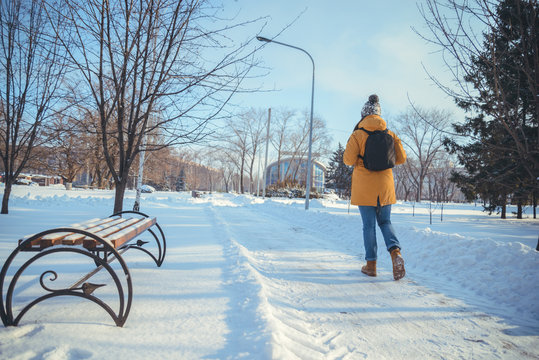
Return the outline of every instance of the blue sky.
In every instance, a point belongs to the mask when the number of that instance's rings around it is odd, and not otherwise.
[[[412,26],[422,31],[426,28],[417,7],[418,2],[409,0],[356,1],[348,0],[323,1],[319,0],[227,0],[225,4],[226,12],[238,13],[238,20],[266,16],[266,24],[260,35],[272,39],[288,24],[299,18],[275,40],[303,48],[311,54],[315,63],[315,92],[314,113],[325,119],[336,146],[338,142],[345,144],[352,129],[359,119],[361,108],[371,93],[379,94],[383,117],[388,121],[390,129],[395,118],[409,106],[408,96],[417,104],[428,108],[433,107],[452,111],[457,115],[458,111],[452,100],[433,84],[423,69],[423,65],[442,80],[449,81],[447,70],[442,64],[439,49],[428,44],[413,31]],[[275,44],[269,44],[259,52],[259,57],[269,69],[267,76],[255,80],[254,85],[279,91],[243,95],[235,101],[246,107],[274,108],[283,106],[293,109],[303,110],[310,108],[312,68],[309,58],[302,52]]]

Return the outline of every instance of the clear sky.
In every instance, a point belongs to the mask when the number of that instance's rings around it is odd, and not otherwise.
[[[449,80],[438,49],[428,44],[413,31],[412,26],[425,32],[425,23],[418,10],[419,1],[409,0],[332,0],[226,0],[225,5],[227,12],[238,12],[238,20],[266,16],[266,25],[259,35],[272,39],[289,23],[294,23],[274,40],[303,48],[311,54],[315,63],[315,82],[314,113],[325,119],[334,141],[334,147],[339,142],[345,145],[352,129],[359,119],[361,108],[371,93],[379,94],[383,116],[391,129],[392,120],[409,106],[408,97],[417,104],[424,107],[435,107],[452,111],[457,115],[458,111],[452,100],[434,85],[423,68],[425,66],[440,79]],[[238,100],[242,106],[266,108],[286,107],[301,110],[310,109],[312,68],[309,58],[302,52],[275,44],[268,44],[259,52],[259,57],[270,70],[266,77],[256,79],[256,84],[268,89],[278,89],[278,91],[242,95]]]

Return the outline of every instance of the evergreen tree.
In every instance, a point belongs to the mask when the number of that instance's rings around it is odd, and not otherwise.
[[[453,179],[470,200],[478,196],[489,203],[484,206],[490,212],[497,208],[502,208],[502,217],[505,217],[505,206],[508,198],[512,199],[518,206],[517,218],[522,216],[522,206],[531,199],[535,206],[537,191],[537,180],[539,176],[538,105],[539,100],[535,93],[539,72],[537,64],[538,52],[538,38],[537,29],[539,13],[537,3],[521,0],[505,0],[498,3],[495,19],[496,29],[484,34],[483,49],[479,55],[471,57],[470,67],[464,80],[476,90],[476,95],[468,98],[456,98],[458,106],[475,115],[467,118],[464,124],[454,125],[455,132],[473,140],[464,146],[453,139],[446,139],[445,144],[449,151],[457,154],[460,164],[464,166],[467,173],[453,173]]]
[[[491,212],[501,208],[501,216],[505,219],[506,211],[507,196],[513,192],[512,170],[515,170],[515,166],[510,156],[499,155],[500,149],[505,148],[504,152],[507,153],[507,145],[508,137],[500,127],[500,123],[492,121],[487,123],[481,115],[471,121],[469,129],[458,129],[461,133],[473,131],[474,136],[481,140],[464,145],[458,145],[454,142],[450,146],[452,152],[457,152],[459,162],[463,165],[466,171],[465,173],[453,172],[451,180],[458,184],[461,190],[468,200],[474,200],[479,196],[484,202],[484,209]]]
[[[177,179],[176,186],[176,191],[184,191],[186,190],[185,177],[185,173],[184,168],[181,168],[180,173]]]
[[[343,159],[344,150],[343,146],[339,142],[338,148],[333,154],[330,161],[326,176],[326,188],[334,189],[339,196],[344,197],[349,197],[351,190],[351,182],[353,167],[348,166],[344,164]]]

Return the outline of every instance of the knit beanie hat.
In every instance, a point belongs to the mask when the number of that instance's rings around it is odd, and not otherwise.
[[[375,114],[380,116],[381,114],[381,108],[379,103],[379,99],[377,95],[375,94],[374,94],[369,96],[368,100],[364,105],[362,109],[361,114],[362,118],[366,117],[366,116]]]

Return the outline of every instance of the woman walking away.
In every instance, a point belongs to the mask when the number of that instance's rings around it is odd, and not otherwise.
[[[371,95],[361,111],[362,118],[356,126],[348,141],[343,157],[344,163],[353,167],[351,204],[358,206],[362,218],[366,265],[362,267],[361,271],[368,276],[376,276],[377,245],[376,236],[376,221],[381,230],[387,249],[391,255],[393,267],[393,278],[398,280],[405,276],[404,261],[400,251],[401,247],[390,220],[391,210],[391,205],[396,203],[396,198],[392,166],[402,164],[406,161],[406,154],[399,138],[392,132],[387,129],[386,123],[382,118],[378,95]]]

